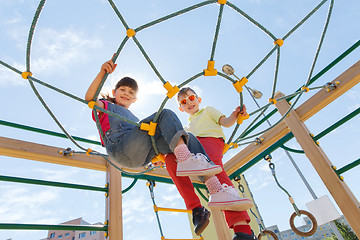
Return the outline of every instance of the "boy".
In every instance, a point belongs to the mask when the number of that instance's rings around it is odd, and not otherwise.
[[[216,109],[208,106],[202,109],[200,109],[201,98],[190,88],[182,88],[178,94],[179,109],[189,114],[189,125],[184,129],[192,133],[196,136],[203,146],[211,161],[223,168],[222,157],[223,157],[224,141],[225,137],[221,126],[228,127],[232,126],[236,121],[239,114],[245,115],[247,114],[245,105],[241,111],[239,106],[233,111],[228,118]],[[233,211],[225,210],[224,213],[228,227],[233,229],[235,234],[232,240],[254,240],[256,237],[248,224],[250,220],[249,216],[246,211]],[[229,188],[235,188],[224,170],[220,173],[215,175],[223,186],[225,185]],[[219,189],[222,186],[218,186]]]

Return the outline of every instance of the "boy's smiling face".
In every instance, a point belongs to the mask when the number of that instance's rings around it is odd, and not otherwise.
[[[186,93],[178,97],[178,101],[180,106],[180,110],[182,110],[187,113],[191,115],[192,115],[199,111],[199,105],[201,101],[201,100],[193,91],[189,90]]]

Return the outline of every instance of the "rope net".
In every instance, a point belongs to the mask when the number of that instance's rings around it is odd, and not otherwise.
[[[250,88],[245,84],[252,81],[252,77],[271,56],[275,55],[276,60],[275,62],[274,77],[269,102],[263,106],[259,106],[246,117],[238,120],[230,137],[225,145],[224,153],[231,149],[252,143],[258,144],[262,140],[257,137],[274,127],[283,120],[287,113],[276,122],[265,129],[256,133],[252,133],[256,128],[274,114],[277,110],[275,109],[266,116],[264,113],[278,101],[284,99],[288,101],[295,98],[288,113],[295,107],[303,93],[320,88],[329,88],[328,84],[318,86],[309,88],[316,79],[312,76],[322,46],[329,23],[333,7],[334,0],[322,0],[305,16],[283,36],[278,37],[253,18],[246,13],[233,3],[226,0],[209,0],[201,2],[177,11],[140,26],[132,28],[127,23],[125,18],[117,6],[112,0],[108,0],[111,7],[123,26],[126,35],[121,42],[114,54],[113,61],[115,63],[122,51],[129,41],[133,41],[136,46],[157,77],[162,83],[167,92],[165,97],[158,109],[152,125],[148,126],[143,126],[145,130],[149,132],[149,137],[151,138],[156,155],[159,155],[154,138],[150,133],[154,128],[159,115],[169,100],[175,96],[180,88],[203,76],[217,76],[232,83],[239,98],[239,105],[242,107],[244,103],[243,89],[247,90],[251,96]],[[214,29],[214,34],[206,69],[201,70],[178,85],[167,80],[157,68],[149,55],[137,37],[141,32],[161,23],[204,7],[209,5],[217,5],[218,9],[217,20]],[[269,45],[271,49],[252,69],[249,73],[239,79],[234,73],[222,72],[215,68],[216,54],[218,40],[221,38],[220,30],[223,18],[225,18],[224,9],[227,8],[244,18],[269,37]],[[328,11],[319,42],[306,81],[296,92],[275,100],[275,94],[277,90],[281,48],[288,38],[316,12],[325,5],[328,1]],[[31,48],[36,26],[38,22],[46,0],[41,0],[34,15],[29,31],[26,52],[26,70],[22,71],[0,60],[0,64],[17,73],[27,80],[31,88],[43,106],[54,120],[68,139],[74,143],[81,151],[77,152],[78,153],[103,156],[110,164],[121,171],[131,175],[139,175],[151,170],[155,167],[153,166],[148,167],[145,171],[137,173],[125,171],[117,166],[109,159],[107,155],[82,147],[67,131],[53,113],[37,90],[35,83],[41,85],[89,106],[94,112],[101,111],[108,114],[137,126],[142,127],[139,123],[134,122],[99,107],[94,103],[97,99],[104,84],[109,74],[105,75],[94,97],[93,101],[88,102],[81,98],[60,89],[36,78],[31,71],[30,63],[31,55]],[[239,134],[239,126],[244,120],[249,122],[246,128]],[[95,115],[97,126],[102,137],[104,136],[96,113]]]

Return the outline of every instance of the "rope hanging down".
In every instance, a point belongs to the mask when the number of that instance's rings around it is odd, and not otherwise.
[[[276,176],[275,168],[275,164],[271,162],[272,157],[270,156],[272,155],[268,155],[264,157],[269,163],[269,167],[271,170],[276,183],[280,189],[284,191],[288,196],[289,200],[293,207],[295,211],[290,217],[290,226],[293,231],[298,235],[304,237],[308,237],[314,235],[317,230],[317,222],[315,218],[311,213],[304,210],[299,210],[295,203],[294,199],[292,197],[289,193],[285,188],[281,186]],[[295,225],[294,220],[296,216],[300,216],[302,215],[306,215],[311,220],[312,224],[312,228],[308,231],[300,231]]]

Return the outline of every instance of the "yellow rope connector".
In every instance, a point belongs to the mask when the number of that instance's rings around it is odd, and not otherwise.
[[[224,154],[228,151],[230,147],[237,148],[238,146],[238,144],[233,142],[232,142],[229,144],[225,143],[224,145],[223,154]]]
[[[155,212],[158,212],[159,211],[157,205],[154,205],[153,207]]]
[[[88,107],[92,109],[93,109],[95,105],[97,105],[96,101],[89,101],[88,103]]]
[[[90,153],[94,151],[93,150],[89,148],[88,148],[86,152],[86,155],[90,156]]]
[[[140,129],[143,130],[148,131],[148,133],[150,136],[154,136],[155,134],[157,123],[149,122],[151,123],[141,123]]]
[[[170,98],[171,99],[174,95],[180,91],[178,87],[179,86],[174,85],[176,86],[172,86],[169,82],[167,82],[163,85],[164,87],[168,92],[167,94],[168,98]]]
[[[211,61],[209,60],[207,65],[207,69],[204,70],[204,76],[215,76],[217,75],[217,71],[218,70],[214,69],[215,61]]]
[[[248,119],[249,118],[249,114],[248,114],[244,116],[240,114],[239,113],[237,120],[237,124],[242,124],[244,120]]]
[[[134,29],[129,29],[131,28],[127,29],[126,33],[129,38],[133,37],[133,35],[134,37],[136,33]]]
[[[29,76],[32,76],[32,74],[33,73],[29,72],[25,71],[27,72],[22,72],[21,75],[24,79],[28,79]]]
[[[282,46],[284,41],[281,39],[276,39],[278,40],[274,41],[274,45],[278,45],[280,48]]]
[[[218,3],[221,4],[226,4],[227,0],[218,0]]]
[[[245,77],[244,77],[239,81],[235,81],[237,82],[233,83],[233,85],[237,91],[239,93],[241,93],[243,90],[242,86],[243,87],[248,81],[249,80]]]
[[[225,143],[224,145],[223,154],[224,154],[229,150],[230,146],[229,144]]]
[[[273,104],[273,105],[277,103],[277,100],[272,98],[269,98],[269,103]]]
[[[157,155],[153,158],[151,162],[154,164],[160,162],[163,164],[158,164],[162,166],[165,164],[165,155],[164,155],[161,153],[158,154],[160,155]]]
[[[150,186],[150,182],[146,182],[146,186],[150,187],[148,186]],[[156,187],[156,184],[155,181],[153,187]]]
[[[309,92],[309,88],[304,86],[300,89],[303,90],[305,90],[305,92]]]

